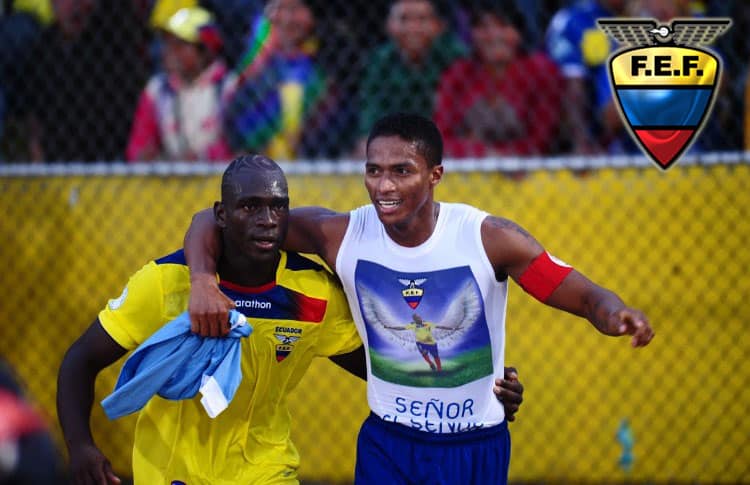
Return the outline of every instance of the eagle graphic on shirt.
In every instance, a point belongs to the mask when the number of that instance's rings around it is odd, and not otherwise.
[[[470,267],[466,266],[421,273],[401,272],[369,261],[359,260],[355,272],[355,283],[360,311],[365,324],[372,374],[381,379],[398,384],[425,387],[455,387],[485,377],[493,372],[489,331],[485,317],[483,299]],[[413,283],[421,289],[418,309],[403,297],[404,287],[411,288]],[[436,356],[442,361],[441,373],[433,372],[425,365]],[[427,323],[415,326],[416,318]],[[422,334],[429,332],[430,336],[422,335],[419,343],[418,331]],[[429,360],[423,356],[429,354]]]

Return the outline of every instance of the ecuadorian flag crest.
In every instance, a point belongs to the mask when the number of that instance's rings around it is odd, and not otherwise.
[[[645,154],[663,170],[669,169],[692,144],[709,117],[713,104],[716,87],[720,82],[721,58],[706,50],[698,48],[695,44],[708,44],[731,27],[731,19],[699,19],[674,20],[670,27],[658,25],[655,20],[611,19],[598,19],[599,27],[620,42],[630,46],[612,56],[609,63],[613,95],[624,123]]]

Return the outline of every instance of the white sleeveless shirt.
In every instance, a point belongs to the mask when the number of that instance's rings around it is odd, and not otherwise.
[[[496,425],[504,421],[504,410],[492,391],[494,378],[503,378],[507,281],[498,282],[481,240],[481,224],[488,214],[465,204],[441,203],[434,233],[418,247],[401,247],[388,236],[372,204],[353,210],[336,261],[336,270],[342,281],[357,328],[366,348],[368,373],[367,392],[370,409],[383,419],[428,432],[453,433]]]

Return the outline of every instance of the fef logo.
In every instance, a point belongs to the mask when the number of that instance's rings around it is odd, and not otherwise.
[[[672,20],[671,27],[658,25],[654,19],[598,19],[598,26],[620,43],[629,46],[612,56],[609,62],[611,82],[616,103],[623,121],[634,139],[648,157],[665,171],[690,147],[709,117],[713,104],[715,91],[720,79],[721,62],[717,55],[695,46],[709,44],[731,27],[731,19]]]
[[[409,306],[414,309],[418,306],[424,293],[423,289],[418,286],[422,285],[427,280],[426,278],[412,279],[403,279],[399,278],[398,281],[403,285],[407,287],[401,291],[401,292],[404,299]]]

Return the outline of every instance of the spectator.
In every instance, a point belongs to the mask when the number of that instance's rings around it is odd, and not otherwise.
[[[128,161],[178,160],[191,161],[201,160],[222,161],[231,159],[231,152],[224,136],[222,120],[223,105],[230,96],[235,84],[235,79],[218,56],[221,46],[221,39],[210,12],[200,7],[187,7],[179,10],[168,19],[163,30],[163,57],[164,71],[152,77],[141,95],[135,115],[127,150]]]
[[[264,0],[202,0],[200,5],[214,13],[216,23],[220,31],[223,42],[222,54],[229,69],[234,70],[246,47],[246,41],[253,19],[263,10]]]
[[[9,364],[0,356],[0,483],[8,485],[15,484],[53,484],[66,483],[61,480],[59,455],[43,419],[24,398],[22,390]]]
[[[286,160],[337,156],[341,145],[339,140],[344,134],[351,108],[345,103],[343,93],[332,77],[324,71],[319,60],[320,39],[316,34],[316,17],[309,3],[303,0],[271,0],[266,7],[264,15],[257,19],[247,51],[239,63],[241,83],[227,111],[227,129],[232,148],[239,151],[260,151],[275,159]]]
[[[39,36],[23,69],[23,90],[20,94],[28,125],[28,158],[34,161],[89,161],[122,159],[131,117],[131,112],[146,72],[144,59],[141,55],[146,38],[142,20],[137,16],[132,2],[100,2],[96,0],[51,0],[56,20]]]
[[[736,106],[740,104],[742,96],[737,88],[738,80],[741,75],[741,69],[729,58],[724,55],[725,49],[730,46],[731,36],[736,26],[729,33],[721,36],[713,45],[708,47],[722,58],[722,74],[714,93],[715,99],[710,116],[698,137],[692,145],[689,153],[738,149],[741,145],[741,137],[739,125],[736,121]],[[666,24],[677,18],[706,17],[706,4],[692,0],[635,0],[630,5],[630,15],[637,17],[654,18],[659,22]],[[726,17],[728,12],[715,12],[720,16]]]
[[[30,53],[29,48],[39,37],[44,26],[52,22],[52,15],[51,5],[45,2],[37,1],[15,1],[0,17],[0,138],[3,142],[0,154],[0,160],[8,155],[9,149],[4,138],[6,117],[12,118],[12,113],[17,112],[20,108],[18,96],[9,96],[9,94],[17,93],[20,86],[23,82],[20,70],[27,60]]]
[[[608,58],[617,46],[596,24],[597,18],[621,16],[625,14],[626,0],[583,0],[556,12],[549,26],[546,41],[548,53],[559,67],[564,78],[565,93],[563,99],[563,112],[565,116],[561,140],[569,140],[571,152],[582,154],[602,152],[608,144],[608,138],[621,129],[622,124],[613,99],[607,69]]]
[[[555,64],[542,52],[528,53],[524,47],[524,19],[511,0],[502,0],[498,2],[485,2],[469,9],[473,54],[471,58],[456,60],[444,74],[440,81],[434,118],[444,137],[445,154],[452,157],[466,157],[502,154],[537,155],[548,153],[558,124],[562,91],[560,77]]]
[[[357,156],[363,156],[366,135],[376,120],[393,111],[408,111],[431,117],[434,111],[434,99],[440,74],[455,60],[467,54],[466,46],[451,32],[447,31],[443,20],[434,1],[426,0],[396,0],[391,4],[386,25],[389,41],[374,50],[367,65],[362,82],[359,99],[360,115],[358,126],[359,139],[356,151]]]

